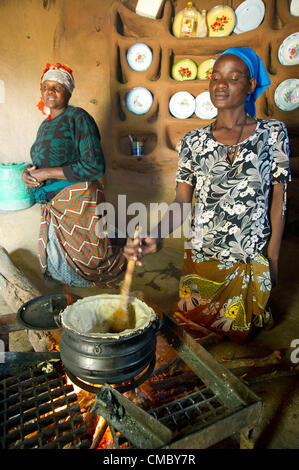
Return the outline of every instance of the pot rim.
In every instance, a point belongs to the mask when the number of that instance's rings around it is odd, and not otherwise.
[[[63,324],[61,327],[63,331],[71,334],[74,336],[79,337],[85,340],[91,340],[93,341],[98,340],[104,342],[106,341],[109,342],[122,339],[133,338],[148,330],[155,323],[160,323],[160,318],[157,314],[155,319],[154,317],[146,326],[141,328],[137,328],[133,330],[125,330],[119,333],[96,333],[87,335],[86,333],[81,333]],[[157,331],[159,330],[159,326],[157,326]]]
[[[66,309],[71,307],[79,302],[83,304],[89,301],[94,301],[95,297],[102,298],[100,299],[106,298],[111,299],[120,298],[120,294],[99,294],[99,295],[87,297],[80,299],[73,304],[69,306],[63,311],[58,314],[59,322],[63,331],[67,331],[75,336],[79,336],[80,338],[105,341],[106,340],[108,341],[120,339],[131,338],[138,336],[143,332],[150,328],[155,322],[159,324],[160,318],[156,313],[153,308],[148,305],[148,304],[137,297],[129,297],[129,301],[133,302],[135,300],[139,303],[145,305],[148,310],[150,314],[149,319],[145,324],[137,328],[124,330],[118,333],[113,333],[109,332],[105,333],[82,333],[73,328],[65,323],[63,316]],[[156,328],[159,330],[159,327]]]

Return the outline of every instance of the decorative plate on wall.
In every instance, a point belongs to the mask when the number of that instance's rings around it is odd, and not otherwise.
[[[285,111],[292,111],[296,109],[299,105],[299,79],[288,79],[279,84],[275,91],[274,98],[276,105],[281,109]]]
[[[211,9],[207,12],[207,23],[209,32],[209,36],[214,37],[219,37],[228,36],[233,30],[236,22],[235,13],[233,9],[226,5],[219,5],[221,6],[216,6]]]
[[[298,65],[299,63],[299,33],[294,33],[286,38],[281,45],[278,52],[278,57],[281,64],[289,66],[290,65]]]
[[[152,62],[152,52],[150,48],[146,44],[142,43],[137,43],[130,47],[127,53],[127,61],[131,69],[137,72],[142,72],[148,69]]]
[[[218,114],[217,109],[212,103],[210,97],[210,92],[206,91],[201,93],[196,97],[195,104],[195,112],[197,116],[201,119],[210,120],[208,119],[212,119]]]
[[[290,6],[290,11],[291,15],[295,16],[299,16],[299,0],[292,0]]]
[[[153,97],[150,91],[143,87],[135,87],[127,94],[126,101],[127,108],[133,113],[139,115],[146,114],[152,106],[153,101]]]
[[[179,119],[185,119],[191,117],[195,110],[195,100],[194,96],[189,93],[185,91],[175,93],[170,99],[169,104],[169,109],[171,114],[175,117]]]
[[[197,78],[203,80],[210,79],[211,77],[213,66],[215,62],[215,59],[211,58],[202,62],[198,67],[198,71]]]
[[[265,6],[262,0],[246,0],[238,6],[235,11],[236,19],[236,25],[234,29],[234,33],[239,34],[252,30],[256,29],[260,25],[263,20],[265,12]]]
[[[197,64],[192,60],[187,58],[185,59],[180,59],[173,64],[171,74],[173,79],[177,80],[178,81],[193,80],[196,78],[197,74]]]

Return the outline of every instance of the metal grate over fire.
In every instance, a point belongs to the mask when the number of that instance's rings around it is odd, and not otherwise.
[[[77,388],[68,378],[61,361],[51,362],[51,372],[35,364],[24,371],[10,376],[0,381],[0,448],[5,449],[25,448],[48,449],[84,448],[125,449],[129,448],[150,449],[193,449],[210,447],[235,433],[248,432],[253,429],[261,417],[262,401],[238,379],[214,359],[204,348],[166,316],[157,347],[157,361],[153,374],[137,387],[122,393],[115,386],[106,384],[98,387],[98,393],[91,393]]]

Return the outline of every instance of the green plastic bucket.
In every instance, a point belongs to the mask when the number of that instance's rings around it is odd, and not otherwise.
[[[26,186],[22,180],[22,170],[30,165],[24,162],[22,163],[16,163],[0,164],[0,210],[5,211],[14,211],[24,209],[32,205],[32,202],[30,196],[30,189],[26,187]]]

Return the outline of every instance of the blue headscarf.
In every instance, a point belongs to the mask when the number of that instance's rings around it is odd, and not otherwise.
[[[250,74],[250,78],[254,78],[257,80],[257,84],[255,90],[250,94],[248,96],[245,103],[245,110],[250,116],[255,117],[256,113],[255,102],[260,95],[269,87],[271,83],[263,63],[259,56],[250,48],[234,47],[236,48],[230,48],[226,50],[217,58],[216,62],[221,57],[226,54],[232,54],[237,56],[243,60],[247,65],[249,69]]]

